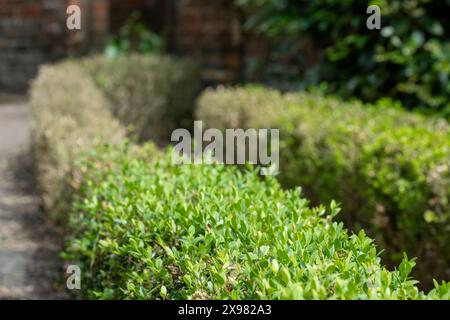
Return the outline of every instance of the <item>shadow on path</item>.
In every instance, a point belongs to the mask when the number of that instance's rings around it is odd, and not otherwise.
[[[61,287],[61,277],[64,273],[63,266],[58,257],[60,246],[58,239],[52,232],[43,213],[39,208],[39,198],[36,193],[34,179],[32,160],[28,151],[29,147],[29,136],[28,113],[26,103],[17,103],[16,105],[0,106],[0,299],[61,299],[67,297]]]

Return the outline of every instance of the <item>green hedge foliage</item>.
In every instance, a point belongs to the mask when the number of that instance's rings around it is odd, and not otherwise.
[[[450,25],[447,12],[450,5],[450,0],[423,0],[415,1],[393,0],[350,0],[346,1],[332,0],[299,1],[295,0],[235,0],[236,5],[247,12],[246,26],[270,37],[275,42],[271,53],[283,61],[289,56],[298,57],[300,51],[298,43],[306,39],[312,39],[317,50],[323,52],[323,62],[317,66],[304,66],[301,58],[291,69],[298,67],[304,70],[305,74],[298,74],[295,80],[309,84],[317,84],[323,81],[328,82],[330,91],[349,97],[355,96],[372,102],[384,96],[400,99],[407,107],[424,107],[436,110],[442,109],[445,116],[450,116],[450,45],[448,32]],[[369,5],[378,5],[381,10],[381,30],[369,30],[365,24],[369,16],[366,12]],[[265,69],[276,69],[270,63]]]
[[[334,205],[310,209],[298,190],[285,192],[273,177],[262,181],[255,172],[241,172],[235,168],[222,165],[173,165],[170,150],[164,155],[155,157],[154,147],[130,155],[127,145],[122,148],[102,146],[80,163],[85,174],[85,182],[70,215],[73,232],[65,253],[66,259],[81,266],[83,271],[83,297],[107,299],[363,299],[445,299],[450,297],[450,287],[444,283],[426,295],[417,288],[409,275],[415,263],[404,259],[397,270],[392,272],[382,267],[374,243],[362,232],[350,236],[341,223],[334,222],[332,217],[340,210]]]
[[[108,101],[96,87],[92,79],[76,64],[72,62],[66,62],[55,66],[45,66],[41,68],[37,79],[33,82],[30,95],[32,131],[32,149],[35,159],[38,187],[41,195],[44,208],[53,215],[54,219],[59,219],[65,208],[73,186],[68,183],[68,176],[73,175],[73,167],[77,153],[91,149],[98,138],[111,143],[121,141],[125,135],[125,131],[119,123],[111,114]]]
[[[218,165],[173,166],[170,149],[165,156],[157,151],[153,144],[138,146],[125,140],[126,131],[112,114],[110,102],[88,74],[75,62],[67,62],[54,66],[43,67],[33,84],[31,94],[33,134],[33,150],[36,157],[39,185],[48,210],[67,221],[68,239],[64,256],[67,262],[78,264],[82,269],[82,296],[93,298],[137,299],[276,298],[319,299],[450,299],[450,286],[445,283],[438,285],[428,294],[423,293],[409,276],[415,264],[405,257],[395,272],[383,268],[373,242],[362,232],[351,235],[332,218],[340,211],[334,202],[329,207],[310,208],[298,189],[285,192],[273,178],[260,179],[256,172],[242,172],[235,168]],[[275,100],[280,94],[272,91],[263,101]]]
[[[59,219],[68,202],[68,197],[76,185],[67,185],[66,175],[76,175],[72,170],[76,155],[89,149],[99,141],[121,141],[127,134],[126,125],[134,126],[133,134],[142,139],[150,137],[159,143],[166,141],[172,127],[182,125],[181,119],[192,119],[194,99],[198,89],[197,67],[191,61],[175,59],[167,56],[147,56],[135,54],[111,59],[99,56],[70,61],[42,67],[32,86],[30,96],[32,115],[33,152],[36,158],[36,165],[38,176],[38,185],[45,209]]]
[[[103,56],[92,57],[82,60],[81,64],[94,79],[96,84],[105,94],[111,103],[112,113],[125,125],[131,125],[139,138],[143,141],[150,139],[160,142],[167,142],[173,129],[191,123],[193,110],[195,106],[195,98],[199,91],[200,83],[199,69],[191,60],[179,59],[162,55],[144,55],[132,54],[130,55],[122,55],[113,59]]]
[[[382,102],[375,106],[364,105],[358,102],[346,102],[312,93],[282,94],[277,91],[256,87],[210,90],[204,93],[198,101],[197,118],[205,121],[207,127],[223,129],[228,128],[280,128],[280,140],[281,181],[286,187],[301,186],[305,189],[306,195],[316,203],[326,203],[334,199],[343,203],[342,219],[354,230],[364,229],[388,250],[387,261],[400,261],[402,251],[419,258],[417,274],[425,284],[431,284],[431,277],[450,278],[450,128],[447,122],[441,119],[434,120],[403,111],[400,107],[392,107],[389,102]]]

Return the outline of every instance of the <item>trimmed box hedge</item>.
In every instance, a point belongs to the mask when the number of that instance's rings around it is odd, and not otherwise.
[[[427,294],[419,290],[409,275],[415,263],[404,258],[397,271],[387,271],[380,263],[380,259],[372,240],[362,232],[351,235],[332,218],[340,211],[333,202],[328,209],[323,206],[311,209],[298,190],[284,191],[273,178],[260,179],[255,171],[244,172],[221,165],[173,166],[171,149],[165,155],[157,151],[153,144],[138,146],[125,139],[126,132],[112,114],[108,101],[89,76],[75,62],[67,62],[56,66],[44,67],[33,85],[31,96],[34,145],[40,185],[44,198],[48,197],[48,209],[57,216],[68,217],[66,249],[64,255],[66,261],[80,266],[82,271],[82,297],[95,298],[134,299],[226,298],[237,299],[245,298],[266,299],[290,298],[299,299],[450,299],[450,285],[443,283]]]
[[[388,271],[380,265],[380,259],[372,240],[362,232],[350,236],[341,223],[332,220],[339,210],[333,203],[330,208],[321,207],[310,209],[298,190],[284,191],[275,179],[269,177],[262,182],[255,171],[241,172],[233,167],[221,165],[174,165],[171,150],[165,155],[155,157],[152,149],[130,154],[127,145],[122,148],[103,146],[80,163],[85,179],[70,216],[70,226],[73,231],[65,253],[66,260],[79,265],[83,271],[83,285],[82,296],[99,299],[445,299],[450,298],[450,286],[444,283],[426,295],[417,288],[409,275],[415,263],[404,258],[397,271]]]
[[[357,102],[347,102],[313,93],[293,93],[283,94],[277,91],[253,86],[241,88],[222,88],[206,91],[198,100],[197,118],[204,121],[208,128],[280,128],[280,140],[281,182],[285,187],[302,186],[306,195],[316,203],[327,203],[333,199],[342,202],[343,212],[340,216],[353,231],[363,228],[387,250],[387,261],[397,263],[401,260],[403,251],[420,259],[415,273],[427,286],[433,277],[450,279],[450,128],[446,120],[425,117],[403,111],[400,106],[394,106],[388,101],[383,101],[374,107]]]
[[[68,177],[75,174],[73,168],[76,157],[80,152],[89,150],[95,145],[97,138],[111,143],[121,141],[126,136],[126,131],[110,112],[108,101],[96,87],[92,79],[74,62],[66,62],[55,66],[47,66],[41,67],[38,77],[33,82],[30,95],[32,138],[32,150],[35,160],[38,190],[41,196],[44,209],[49,212],[56,221],[65,218],[64,213],[74,186],[69,183]]]
[[[87,58],[80,61],[81,66],[91,75],[95,82],[111,103],[111,111],[124,125],[133,127],[136,135],[142,141],[153,140],[163,144],[168,142],[172,130],[181,126],[191,125],[195,104],[195,99],[200,90],[200,77],[198,65],[187,59],[176,58],[164,55],[148,55],[130,54],[111,59],[105,56],[96,56]]]
[[[178,59],[167,56],[154,56],[134,54],[111,59],[101,56],[97,56],[76,60],[71,60],[56,64],[42,67],[30,90],[30,101],[32,112],[32,120],[33,152],[36,159],[37,181],[44,208],[58,219],[63,217],[63,213],[75,186],[65,185],[67,175],[76,175],[72,172],[75,155],[93,147],[97,140],[110,142],[119,141],[131,133],[141,141],[150,138],[159,143],[166,143],[172,128],[182,125],[182,119],[191,120],[199,83],[198,69],[194,63],[188,60]],[[132,131],[128,130],[130,126],[134,127]]]

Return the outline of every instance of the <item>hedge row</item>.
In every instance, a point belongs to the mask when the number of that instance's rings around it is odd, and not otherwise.
[[[349,228],[356,230],[363,228],[388,250],[388,261],[398,262],[402,257],[401,252],[405,251],[411,256],[419,257],[418,277],[424,282],[430,284],[433,276],[450,279],[450,127],[445,120],[426,119],[421,116],[406,112],[382,102],[376,107],[354,102],[346,102],[312,93],[286,94],[258,87],[210,90],[204,93],[198,102],[197,118],[205,121],[206,126],[214,128],[280,128],[280,140],[281,181],[286,187],[302,186],[307,196],[315,203],[327,203],[333,199],[343,202],[343,211],[341,217]]]
[[[329,209],[322,207],[310,209],[298,190],[285,192],[275,180],[268,178],[262,181],[255,172],[241,172],[235,168],[221,166],[176,166],[172,164],[171,151],[161,155],[152,144],[140,147],[123,140],[126,132],[111,114],[109,102],[86,73],[75,62],[42,68],[32,90],[34,150],[41,189],[52,205],[64,200],[69,230],[65,255],[67,261],[82,267],[82,296],[93,298],[171,299],[188,298],[294,298],[298,299],[329,298],[422,299],[450,299],[450,286],[443,282],[427,295],[420,291],[409,277],[414,261],[403,260],[397,271],[389,271],[382,267],[373,242],[361,232],[357,235],[349,235],[342,223],[332,222],[339,209],[333,203]],[[50,205],[52,212],[63,213]]]
[[[181,126],[192,124],[192,115],[195,104],[195,98],[199,92],[200,84],[199,69],[195,63],[185,59],[178,59],[168,56],[131,54],[111,59],[104,56],[100,56],[83,59],[80,64],[93,78],[98,88],[102,90],[111,103],[111,112],[125,125],[131,125],[134,129],[135,133],[141,141],[152,139],[160,143],[165,143],[173,130]]]
[[[166,140],[173,128],[182,125],[181,118],[192,118],[195,95],[198,89],[197,67],[191,62],[164,56],[152,56],[130,55],[114,59],[98,56],[42,67],[38,76],[31,88],[31,101],[33,132],[33,152],[36,157],[38,184],[45,209],[57,216],[63,211],[74,186],[63,186],[66,176],[77,174],[72,172],[75,155],[84,150],[89,150],[97,140],[112,142],[122,140],[129,132],[126,127],[130,125],[134,127],[132,134],[140,139],[151,138],[159,143]]]
[[[419,290],[409,275],[415,263],[404,258],[397,271],[388,271],[380,265],[380,259],[372,240],[362,232],[350,236],[341,223],[334,222],[333,217],[339,210],[333,203],[329,209],[322,207],[311,209],[298,190],[284,191],[273,177],[262,181],[254,171],[242,172],[235,168],[222,165],[173,165],[171,149],[164,155],[155,157],[153,146],[131,154],[127,146],[122,148],[103,146],[80,163],[85,182],[70,215],[73,233],[64,257],[81,266],[83,273],[83,296],[99,299],[450,299],[450,286],[445,284],[438,286],[427,295]]]
[[[52,214],[52,218],[59,220],[67,207],[72,187],[68,183],[67,177],[74,174],[73,168],[76,155],[93,147],[97,138],[110,142],[121,141],[126,135],[125,130],[111,114],[107,100],[94,84],[93,80],[86,74],[74,62],[67,62],[56,66],[45,66],[41,68],[38,77],[33,83],[30,96],[32,131],[32,150],[35,160],[38,188],[42,198],[42,203],[45,209]]]

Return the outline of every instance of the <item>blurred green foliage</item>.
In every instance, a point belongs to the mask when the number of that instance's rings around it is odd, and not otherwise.
[[[179,166],[173,164],[172,152],[160,153],[153,144],[137,145],[124,138],[125,130],[110,111],[114,108],[98,86],[108,84],[90,76],[87,65],[75,61],[44,67],[33,84],[31,96],[33,135],[40,190],[50,200],[67,202],[57,210],[61,218],[68,218],[67,241],[63,258],[80,266],[83,271],[83,289],[78,293],[83,297],[106,299],[432,299],[449,299],[450,285],[444,282],[440,285],[435,281],[434,288],[426,295],[410,275],[416,263],[404,255],[397,269],[391,272],[383,266],[373,240],[362,231],[352,235],[334,218],[340,209],[333,200],[329,206],[310,207],[298,189],[285,191],[275,179],[269,177],[262,181],[253,169],[246,172],[225,165]],[[304,98],[306,106],[315,106],[321,116],[336,110],[336,117],[352,114],[337,106],[335,100],[289,96],[280,101],[280,93],[261,91],[260,99],[249,98],[246,90],[236,97],[233,93],[220,105],[222,91],[211,107],[231,117],[241,110],[240,116],[257,125],[259,119],[272,121],[271,112],[280,106],[270,102],[285,102],[289,113],[280,114],[293,117],[277,119],[291,131],[303,113],[295,104],[288,108],[293,99]],[[347,136],[351,146],[359,140],[352,139],[361,127],[340,127],[333,131],[330,124],[315,122],[324,128],[323,134],[331,133],[329,142],[316,135],[305,144],[317,143],[319,155],[330,154],[324,161],[335,161],[337,170],[346,159],[345,146],[333,153],[331,147]],[[303,141],[303,132],[317,132],[313,122],[306,122],[294,138]],[[429,139],[424,127],[418,134],[417,146],[441,139]],[[422,118],[403,117],[414,129],[422,126]],[[448,166],[433,174],[433,179],[439,180],[442,174],[447,178]],[[423,155],[430,162],[448,149],[444,148],[435,155]],[[402,148],[395,149],[394,140],[386,152],[401,153]],[[289,140],[285,140],[293,157],[297,155]],[[135,58],[134,62],[148,67],[148,61]],[[371,112],[364,118],[365,109],[361,109],[361,121],[372,117]],[[434,183],[446,191],[445,177],[442,184]],[[373,137],[370,128],[362,133]],[[247,112],[260,112],[259,118]],[[429,211],[428,217],[432,222],[435,218]],[[397,118],[385,124],[388,128]],[[404,163],[408,159],[411,154],[406,153]],[[321,118],[310,114],[315,121]],[[251,103],[264,108],[258,110]],[[142,107],[135,112],[145,112]],[[416,205],[410,201],[404,205]],[[405,135],[412,140],[415,136]]]
[[[30,92],[31,115],[33,144],[33,154],[36,160],[37,182],[43,206],[57,222],[66,218],[66,212],[76,184],[67,184],[67,177],[78,175],[72,168],[76,152],[88,150],[95,144],[97,138],[113,143],[131,134],[140,140],[151,139],[158,142],[167,141],[171,131],[181,125],[181,117],[191,119],[195,103],[194,99],[198,86],[197,66],[188,60],[175,58],[164,55],[147,55],[131,54],[118,57],[112,60],[102,56],[95,56],[78,60],[65,61],[54,65],[42,66],[37,77],[33,82]]]
[[[110,38],[105,49],[105,54],[111,59],[123,54],[135,53],[148,54],[161,53],[164,49],[164,40],[158,35],[149,30],[149,29],[141,20],[141,16],[139,12],[133,12],[123,25],[116,36]]]
[[[112,113],[125,125],[132,126],[137,137],[142,141],[149,139],[162,143],[169,140],[170,133],[175,129],[185,124],[184,122],[192,123],[192,115],[195,103],[195,98],[200,87],[200,78],[198,65],[189,59],[183,59],[161,54],[142,54],[130,53],[113,59],[103,56],[95,56],[80,60],[81,65],[94,80],[97,86],[109,100]]]
[[[271,176],[262,182],[253,170],[243,173],[234,167],[222,165],[174,165],[170,148],[164,155],[155,155],[153,146],[145,146],[134,155],[129,152],[129,144],[125,144],[123,149],[103,145],[79,160],[80,172],[84,172],[84,181],[70,215],[70,235],[63,258],[79,265],[83,271],[83,289],[78,293],[83,297],[98,299],[302,299],[448,299],[450,286],[446,283],[437,284],[428,295],[419,290],[410,275],[416,262],[405,257],[396,271],[389,271],[381,265],[379,255],[373,242],[362,230],[357,234],[349,234],[342,224],[332,220],[339,210],[334,201],[330,207],[310,208],[298,189],[286,191]]]
[[[404,110],[387,99],[371,106],[357,101],[349,102],[315,93],[293,93],[283,94],[276,90],[250,86],[242,88],[208,90],[199,98],[196,112],[197,118],[204,121],[206,127],[224,130],[228,128],[280,128],[280,180],[285,187],[303,186],[307,198],[317,203],[328,203],[334,199],[342,202],[343,212],[341,217],[352,230],[364,229],[388,250],[387,261],[399,262],[403,251],[418,258],[420,262],[415,274],[426,285],[431,285],[431,276],[449,277],[450,245],[450,128],[446,120],[436,117],[425,117]]]
[[[442,111],[445,115],[450,116],[450,85],[448,81],[450,70],[450,46],[448,32],[450,25],[448,14],[450,6],[450,0],[382,0],[372,1],[350,0],[234,0],[237,6],[244,9],[247,17],[245,25],[248,29],[257,31],[268,36],[272,39],[280,39],[284,42],[307,37],[311,38],[324,54],[323,61],[319,66],[308,69],[304,75],[298,75],[303,84],[316,84],[323,81],[328,83],[328,90],[346,97],[356,96],[368,101],[375,101],[385,96],[400,100],[408,107],[422,107]],[[369,30],[365,24],[369,16],[366,12],[368,5],[377,4],[381,9],[381,30]],[[283,51],[298,50],[295,46],[284,46]]]
[[[70,201],[74,185],[67,183],[68,177],[76,175],[73,169],[76,153],[89,150],[93,147],[97,138],[105,140],[111,143],[120,141],[126,136],[126,131],[111,113],[108,101],[96,87],[92,78],[82,70],[78,63],[73,61],[65,61],[56,65],[48,66],[42,66],[37,77],[32,83],[30,95],[32,151],[35,162],[37,188],[42,201],[43,208],[49,212],[52,221],[61,222],[67,218],[66,212],[70,206]]]

